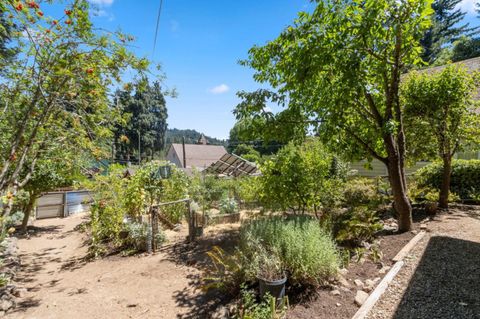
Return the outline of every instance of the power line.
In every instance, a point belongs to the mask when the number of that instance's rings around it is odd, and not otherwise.
[[[159,28],[160,20],[163,4],[163,0],[160,0],[160,4],[157,18],[155,34],[154,41],[152,58],[155,52],[157,41],[158,34]]]

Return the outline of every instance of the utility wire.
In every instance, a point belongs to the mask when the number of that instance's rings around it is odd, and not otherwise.
[[[152,58],[155,53],[156,46],[157,42],[158,32],[159,30],[160,20],[163,4],[163,0],[160,0],[160,4],[157,18],[155,34],[154,41],[152,56]]]

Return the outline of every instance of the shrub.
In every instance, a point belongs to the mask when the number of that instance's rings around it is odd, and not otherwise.
[[[474,199],[480,195],[480,160],[453,160],[452,165],[452,171],[450,187],[450,191],[458,195],[462,199]],[[424,167],[418,171],[417,170],[416,176],[420,187],[424,187],[433,189],[439,191],[441,184],[443,172],[443,165],[439,162],[435,162]]]
[[[223,197],[221,201],[220,202],[220,212],[223,214],[233,214],[237,212],[238,210],[238,205],[234,198],[227,197]]]
[[[311,139],[299,146],[290,143],[279,151],[277,155],[264,163],[261,167],[262,177],[261,175],[262,204],[269,209],[285,210],[289,209],[298,212],[308,212],[319,213],[322,209],[334,206],[339,199],[340,192],[343,179],[339,178],[338,159],[326,151],[318,139]]]
[[[278,307],[277,302],[274,297],[267,293],[260,302],[256,301],[255,295],[253,292],[246,289],[242,289],[241,295],[241,307],[238,312],[233,318],[236,319],[276,319],[285,318],[286,312],[288,309],[288,302],[285,296]]]
[[[376,185],[376,181],[372,179],[364,178],[355,178],[348,181],[345,185],[343,193],[343,198],[344,202],[347,206],[352,207],[366,205],[370,207],[374,207],[378,205],[382,202],[383,198],[379,193]]]
[[[364,207],[355,207],[340,215],[335,218],[333,229],[336,241],[342,244],[354,247],[359,246],[364,242],[369,242],[373,241],[375,234],[383,228],[377,213],[367,207],[363,206]]]
[[[125,203],[126,211],[130,216],[138,216],[145,213],[145,209],[154,203],[174,201],[188,197],[188,179],[186,175],[174,165],[163,161],[152,161],[140,167],[128,181],[124,199]],[[182,202],[181,204],[169,205],[162,208],[162,214],[172,223],[179,223],[184,216],[185,212],[185,206]],[[168,169],[171,175],[167,178],[164,178],[158,174],[163,169]]]
[[[259,250],[258,245],[262,245],[268,251],[277,252],[286,271],[290,274],[289,279],[291,283],[305,285],[318,285],[322,283],[329,277],[336,273],[339,263],[338,255],[334,242],[315,219],[303,216],[297,216],[288,218],[276,217],[253,220],[243,225],[240,232],[240,242],[239,249],[244,259],[245,275],[247,280],[255,280],[259,270],[254,261]]]
[[[108,174],[100,174],[96,175],[94,181],[86,181],[86,188],[92,192],[94,201],[91,207],[91,217],[92,247],[94,254],[100,253],[102,249],[102,245],[106,242],[111,242],[115,245],[120,244],[119,234],[122,230],[125,211],[125,207],[124,202],[126,181],[123,177],[123,167],[119,165],[112,165],[109,169]]]
[[[207,272],[207,276],[203,279],[205,283],[202,287],[203,290],[208,290],[214,288],[216,288],[226,292],[233,296],[237,294],[240,288],[240,285],[244,282],[245,278],[241,257],[239,251],[237,251],[233,254],[227,254],[224,250],[217,246],[214,246],[211,251],[207,252],[207,254],[213,264],[213,269]]]
[[[150,227],[147,223],[128,222],[124,224],[123,230],[127,233],[126,237],[123,241],[124,248],[133,248],[138,251],[146,251],[148,243],[149,237],[151,238],[150,234]],[[159,230],[155,237],[158,246],[161,246],[166,240],[165,234],[159,229]]]

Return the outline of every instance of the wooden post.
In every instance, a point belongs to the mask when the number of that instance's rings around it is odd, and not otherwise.
[[[158,232],[158,209],[157,207],[153,207],[152,210],[151,223],[152,221],[152,251],[155,252],[156,252],[157,248],[157,243],[156,239]]]
[[[185,142],[185,137],[182,137],[182,141],[183,157],[183,168],[187,168],[186,157]]]
[[[195,231],[196,233],[194,217],[192,213],[190,202],[190,200],[189,200],[187,201],[186,201],[189,223],[189,241],[193,242],[195,239]]]

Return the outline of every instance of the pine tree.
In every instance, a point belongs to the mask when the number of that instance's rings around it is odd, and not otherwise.
[[[141,158],[152,157],[165,149],[165,138],[167,126],[167,113],[166,102],[162,92],[161,86],[158,82],[154,82],[153,85],[148,84],[144,89],[136,91],[132,97],[130,90],[117,91],[116,98],[114,102],[129,119],[128,124],[117,127],[116,134],[116,155],[125,159],[130,158],[130,155],[136,154],[138,160],[138,151],[140,148]]]
[[[16,54],[16,49],[8,46],[10,41],[11,41],[12,35],[15,29],[15,26],[8,23],[5,17],[5,8],[3,3],[0,3],[0,72],[8,62],[9,64]]]
[[[424,49],[422,57],[427,63],[433,63],[437,58],[439,54],[446,45],[450,44],[461,36],[464,35],[471,35],[477,33],[477,28],[471,28],[468,23],[461,24],[466,14],[466,13],[456,6],[463,0],[436,0],[432,5],[434,12],[432,26],[426,31],[421,43]]]

